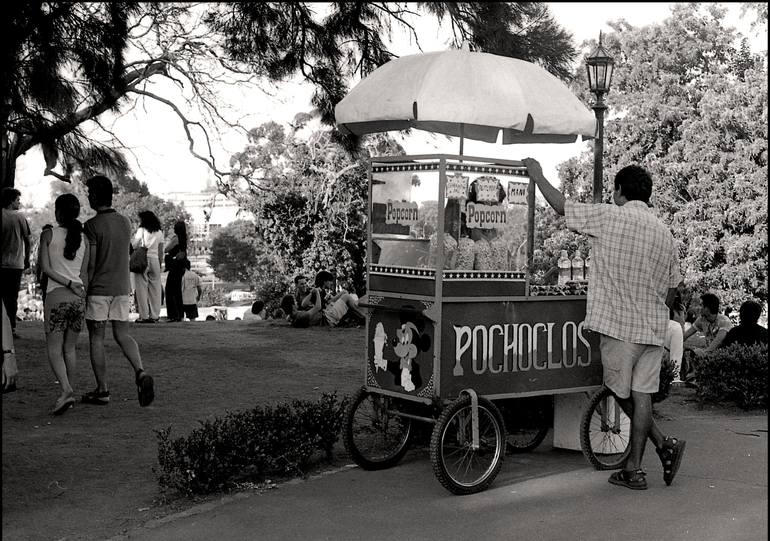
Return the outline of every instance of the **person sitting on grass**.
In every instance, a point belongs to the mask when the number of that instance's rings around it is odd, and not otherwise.
[[[745,302],[740,306],[739,313],[740,323],[729,331],[722,342],[719,348],[723,348],[736,343],[750,346],[756,344],[768,344],[768,330],[757,323],[763,311],[761,305],[754,301],[750,300]]]
[[[349,293],[345,290],[341,290],[328,301],[326,308],[322,308],[323,289],[319,288],[315,288],[311,294],[314,300],[314,304],[309,310],[296,310],[292,303],[292,310],[288,318],[292,326],[299,328],[325,324],[333,327],[338,325],[340,321],[344,317],[350,312],[363,320],[367,319],[365,313],[361,311],[358,305],[358,297]]]
[[[254,321],[266,319],[266,310],[264,301],[260,300],[256,300],[252,305],[250,309],[245,312],[243,316],[243,320],[254,320]]]

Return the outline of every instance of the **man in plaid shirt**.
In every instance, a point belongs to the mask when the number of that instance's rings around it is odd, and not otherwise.
[[[652,418],[652,394],[658,391],[661,360],[669,315],[681,277],[679,272],[676,245],[668,228],[650,211],[648,203],[652,192],[652,179],[644,169],[635,165],[625,167],[618,172],[614,180],[613,204],[583,204],[569,201],[544,177],[539,162],[528,157],[522,162],[527,166],[529,175],[558,214],[566,216],[567,226],[574,231],[588,235],[591,241],[592,263],[588,292],[585,327],[600,334],[600,347],[605,385],[615,394],[618,402],[631,420],[630,453],[623,469],[610,477],[610,483],[638,490],[647,489],[647,484],[641,464],[647,438],[652,439],[663,466],[665,484],[670,485],[679,467],[685,448],[685,441],[663,435]]]

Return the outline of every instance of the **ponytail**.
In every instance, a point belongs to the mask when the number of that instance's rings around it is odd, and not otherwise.
[[[83,227],[81,222],[74,218],[65,225],[67,232],[65,240],[64,257],[69,260],[74,260],[82,242],[82,235]]]
[[[57,219],[61,225],[67,229],[67,231],[63,253],[64,257],[69,260],[74,260],[77,252],[82,244],[82,235],[83,227],[81,222],[77,219],[80,212],[80,203],[75,195],[67,193],[59,196],[55,202],[55,209],[57,213]]]

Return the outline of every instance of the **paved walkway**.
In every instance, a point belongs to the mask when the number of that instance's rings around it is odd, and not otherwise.
[[[648,491],[635,491],[607,484],[608,472],[594,471],[579,452],[554,449],[548,439],[533,453],[508,457],[492,487],[482,493],[468,496],[451,496],[434,477],[426,450],[411,451],[400,464],[386,471],[368,472],[352,466],[335,472],[285,484],[261,494],[240,494],[147,524],[142,528],[115,538],[147,541],[200,540],[374,540],[439,540],[446,541],[535,539],[539,541],[578,540],[755,541],[768,539],[767,416],[702,413],[659,421],[663,432],[688,440],[684,462],[671,488],[664,485],[660,463],[650,444],[644,460],[649,486]]]

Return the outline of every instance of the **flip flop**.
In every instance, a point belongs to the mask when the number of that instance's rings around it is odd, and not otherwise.
[[[58,401],[51,413],[56,416],[61,415],[74,406],[75,402],[75,397],[70,397],[61,402],[60,405]]]

